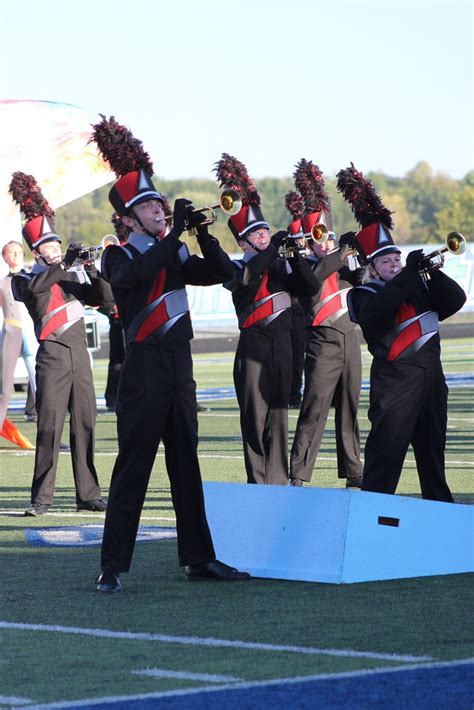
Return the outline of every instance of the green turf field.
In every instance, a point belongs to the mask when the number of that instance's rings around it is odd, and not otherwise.
[[[22,516],[28,502],[34,457],[1,440],[0,511],[1,582],[0,587],[0,708],[31,704],[116,696],[131,696],[241,681],[259,681],[469,658],[473,654],[472,575],[464,574],[345,585],[259,580],[228,585],[187,582],[177,564],[175,539],[138,543],[131,572],[123,577],[124,594],[105,597],[96,594],[93,582],[99,568],[99,547],[39,547],[26,543],[25,529],[100,524],[104,514],[76,513],[69,453],[61,454],[54,505],[49,515],[36,519]],[[209,409],[199,414],[201,467],[204,480],[245,482],[236,399],[200,400]],[[457,503],[474,504],[472,383],[451,388],[447,452],[447,477]],[[162,455],[158,456],[142,518],[143,525],[174,526],[174,519]],[[194,357],[198,390],[232,387],[232,353],[213,353]],[[105,496],[116,452],[115,415],[98,410],[96,464]],[[344,486],[337,478],[333,421],[331,417],[311,485],[334,488]],[[446,373],[474,373],[473,342],[461,339],[443,341],[443,360]],[[400,494],[420,496],[413,456],[409,453],[399,487]],[[97,393],[103,395],[107,361],[96,361],[94,373]],[[34,424],[25,424],[21,412],[9,412],[9,418],[34,442]],[[363,389],[359,422],[364,442],[367,432],[367,389]],[[290,444],[298,412],[289,410]],[[364,350],[364,377],[368,377],[369,358]],[[158,668],[158,678],[148,674]],[[62,441],[67,441],[67,426]]]

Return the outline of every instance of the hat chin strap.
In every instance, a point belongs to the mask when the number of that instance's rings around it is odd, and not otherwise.
[[[133,211],[133,207],[130,211],[132,213],[134,218],[138,223],[144,232],[149,236],[155,239],[159,239],[159,235],[156,235],[151,232],[146,228],[141,220],[134,210]]]
[[[253,249],[258,253],[261,253],[266,250],[257,247],[257,246],[251,243],[247,236],[243,236],[240,240],[245,242]]]

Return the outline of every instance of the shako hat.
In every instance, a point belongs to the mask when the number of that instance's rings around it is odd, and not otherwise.
[[[329,230],[332,226],[332,222],[330,210],[330,201],[326,190],[322,172],[319,167],[312,162],[303,158],[298,162],[294,173],[295,185],[302,197],[304,208],[302,218],[302,227],[304,235],[310,233],[312,228],[316,224],[322,224]]]
[[[401,253],[400,249],[395,245],[389,230],[393,228],[391,213],[383,204],[370,180],[364,178],[363,174],[357,170],[351,161],[350,167],[340,170],[337,174],[337,188],[344,198],[350,205],[356,220],[362,228],[355,236],[354,245],[357,251],[359,260],[362,264],[366,264],[375,258],[387,253]]]
[[[224,189],[231,188],[237,191],[241,196],[242,206],[238,213],[230,217],[228,221],[229,228],[237,241],[244,239],[247,234],[259,228],[270,228],[260,208],[260,196],[243,163],[227,153],[223,153],[221,159],[215,163],[214,170],[220,185]]]
[[[36,250],[40,244],[50,241],[62,241],[55,231],[54,224],[55,213],[43,195],[34,177],[18,171],[13,173],[9,188],[9,192],[14,200],[19,206],[26,220],[22,229],[22,234],[30,250]]]
[[[109,192],[109,200],[117,213],[121,217],[127,215],[131,208],[138,203],[152,199],[163,201],[163,197],[156,189],[152,181],[153,171],[153,164],[148,154],[144,150],[142,142],[135,138],[129,129],[117,122],[113,116],[108,119],[100,113],[101,118],[100,122],[92,126],[93,131],[89,142],[95,142],[102,157],[110,166],[115,173],[118,179]]]

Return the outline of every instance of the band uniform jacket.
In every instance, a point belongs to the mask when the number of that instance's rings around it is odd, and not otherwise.
[[[440,358],[439,322],[458,312],[467,297],[458,284],[441,271],[433,272],[426,284],[417,269],[404,268],[389,282],[374,280],[350,291],[348,302],[351,319],[360,324],[373,360],[371,369],[369,418],[372,426],[366,444],[363,489],[394,494],[409,444],[413,446],[423,498],[451,502],[452,496],[445,479],[444,460],[447,419],[447,389]]]
[[[347,310],[347,295],[352,287],[359,282],[360,270],[351,271],[341,259],[337,250],[320,258],[312,255],[307,258],[322,285],[313,297],[303,300],[306,317],[307,339],[305,363],[305,387],[290,458],[290,477],[310,481],[324,434],[327,419],[331,405],[335,407],[335,427],[338,477],[359,484],[362,476],[362,465],[360,459],[360,441],[357,414],[361,384],[361,355],[359,339]]]
[[[234,382],[240,409],[240,418],[247,482],[252,483],[264,483],[278,485],[288,485],[288,408],[290,395],[292,363],[291,328],[291,296],[309,296],[317,292],[320,286],[317,277],[304,259],[299,254],[287,260],[278,257],[278,250],[271,244],[263,251],[250,257],[247,253],[243,259],[234,261],[235,277],[226,286],[231,292],[239,324],[240,334],[234,362]]]

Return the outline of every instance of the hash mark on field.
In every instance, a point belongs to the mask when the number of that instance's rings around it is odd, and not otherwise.
[[[417,661],[430,661],[434,659],[430,656],[419,656],[363,651],[358,651],[351,649],[341,649],[321,648],[252,642],[211,638],[165,635],[145,632],[128,632],[99,629],[40,624],[18,623],[0,621],[0,628],[21,630],[72,634],[90,636],[102,638],[111,638],[128,640],[149,641],[220,648],[232,648],[252,650],[259,650],[273,652],[283,652],[310,655],[326,655],[340,657],[365,658],[404,662],[409,663]]]
[[[155,669],[148,669],[131,671],[132,674],[161,678],[169,678],[187,680],[195,680],[214,683],[239,682],[243,679],[234,676],[218,675],[199,673],[194,673],[179,671],[175,671],[153,668]]]

